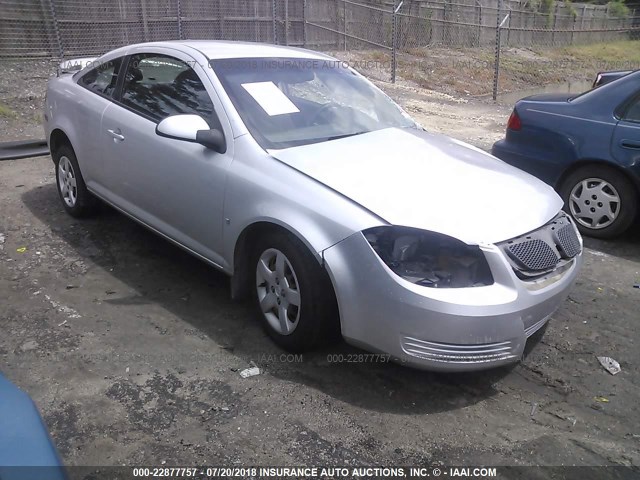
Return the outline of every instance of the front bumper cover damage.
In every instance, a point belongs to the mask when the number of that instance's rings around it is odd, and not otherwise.
[[[505,253],[503,245],[487,245],[481,247],[496,281],[491,286],[451,289],[433,289],[411,283],[394,274],[377,255],[360,232],[323,251],[325,264],[334,284],[340,311],[342,333],[347,342],[370,351],[389,354],[395,361],[416,367],[431,370],[464,371],[485,369],[516,362],[521,358],[528,338],[545,325],[548,320],[564,301],[578,274],[582,263],[582,251],[569,258],[562,258],[562,252],[558,252],[558,260],[555,269],[538,271],[538,275],[523,278],[516,262]],[[552,233],[535,231],[533,237],[549,234],[553,240]],[[541,228],[547,229],[556,219]],[[561,228],[566,225],[562,220],[559,224]]]

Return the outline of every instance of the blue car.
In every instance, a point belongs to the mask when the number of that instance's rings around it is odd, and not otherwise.
[[[0,480],[66,480],[66,473],[46,428],[35,405],[29,396],[16,387],[0,374]]]
[[[506,138],[494,143],[492,154],[508,163],[532,174],[554,187],[565,201],[565,208],[584,235],[601,238],[612,238],[624,232],[634,221],[638,208],[640,189],[640,70],[628,74],[580,95],[556,94],[535,95],[518,101],[508,121]]]

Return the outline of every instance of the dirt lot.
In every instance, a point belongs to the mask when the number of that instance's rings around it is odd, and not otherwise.
[[[460,464],[531,465],[640,465],[640,356],[637,322],[640,291],[632,286],[640,281],[640,228],[615,242],[586,241],[585,267],[570,298],[556,314],[543,337],[536,336],[524,361],[512,368],[467,375],[430,374],[391,364],[329,363],[327,354],[357,351],[345,345],[307,355],[300,361],[284,357],[265,335],[248,306],[230,301],[228,279],[107,207],[97,218],[80,221],[65,215],[57,197],[50,157],[0,162],[0,330],[0,370],[36,400],[66,465],[178,464],[271,465],[327,464],[344,465],[385,464],[405,465]],[[385,88],[428,128],[444,132],[485,148],[501,135],[510,106],[420,90],[408,84]],[[21,83],[30,101],[6,94],[22,73],[2,71],[0,78],[3,100],[16,114],[0,118],[7,140],[41,135],[34,118],[42,95],[43,80]],[[610,355],[620,361],[623,372],[613,377],[598,364],[598,355]],[[238,373],[255,361],[264,373],[244,380]]]

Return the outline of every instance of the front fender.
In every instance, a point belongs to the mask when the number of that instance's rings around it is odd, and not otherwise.
[[[223,255],[233,271],[233,258],[236,245],[243,231],[252,225],[261,222],[277,225],[289,231],[296,236],[320,259],[320,252],[358,231],[375,226],[385,225],[386,222],[352,201],[317,181],[270,156],[258,147],[248,135],[236,140],[236,156],[229,170],[224,208]]]

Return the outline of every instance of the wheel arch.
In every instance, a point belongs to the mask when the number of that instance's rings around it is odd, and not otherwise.
[[[272,232],[280,232],[293,235],[305,245],[315,255],[314,251],[298,232],[288,226],[277,223],[264,220],[260,220],[247,225],[240,233],[235,243],[233,254],[233,270],[231,280],[231,294],[233,299],[244,299],[248,298],[251,286],[252,271],[249,262],[250,253],[255,244],[255,240],[260,236]]]
[[[626,169],[619,165],[610,161],[597,159],[582,159],[573,163],[562,172],[555,184],[555,188],[558,193],[561,189],[563,184],[568,177],[576,171],[587,166],[596,166],[608,168],[623,175],[634,187],[636,195],[640,198],[640,184]]]
[[[248,225],[242,230],[235,243],[233,255],[233,273],[231,279],[231,297],[236,300],[245,299],[249,297],[251,288],[252,270],[249,260],[251,250],[255,244],[255,241],[259,236],[274,232],[279,232],[291,235],[299,241],[311,252],[318,262],[322,264],[322,258],[312,247],[299,232],[289,226],[274,222],[264,220],[260,220]],[[332,278],[326,268],[323,269],[335,296],[335,286]]]
[[[51,131],[49,138],[49,145],[50,151],[53,157],[54,152],[58,149],[63,145],[68,145],[76,152],[71,141],[67,134],[60,128],[56,128]]]

